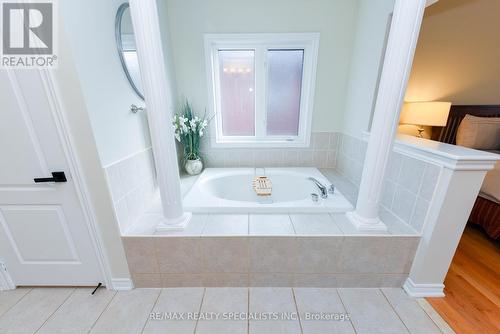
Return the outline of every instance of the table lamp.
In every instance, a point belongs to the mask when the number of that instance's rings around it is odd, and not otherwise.
[[[449,113],[451,106],[451,102],[405,102],[402,109],[400,119],[400,124],[410,124],[418,126],[418,137],[423,138],[424,126],[446,126]]]

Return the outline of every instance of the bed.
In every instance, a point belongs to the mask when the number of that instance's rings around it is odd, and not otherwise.
[[[472,105],[462,106],[458,105],[453,107],[452,105],[446,127],[433,129],[432,139],[438,141],[456,145],[457,132],[461,122],[467,114],[479,117],[500,117],[500,105]],[[481,191],[476,200],[469,219],[469,223],[480,225],[491,238],[498,240],[500,237],[500,201]],[[491,174],[487,174],[490,176],[485,178],[485,182],[489,181],[492,182]],[[499,183],[495,181],[494,187],[500,187]],[[490,183],[489,188],[494,186]],[[483,183],[483,188],[487,185]]]

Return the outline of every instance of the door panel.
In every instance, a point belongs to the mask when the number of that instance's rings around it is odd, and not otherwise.
[[[102,274],[92,238],[86,223],[86,218],[75,187],[56,124],[53,117],[55,105],[54,97],[50,95],[49,84],[38,70],[1,70],[0,75],[0,99],[6,107],[0,109],[0,260],[4,261],[16,285],[94,285],[103,280]],[[47,183],[35,184],[33,179],[37,177],[50,177],[53,171],[65,171],[68,181],[64,183]]]
[[[0,206],[0,222],[9,241],[17,256],[20,263],[26,264],[30,263],[34,264],[63,262],[80,263],[74,242],[69,231],[68,224],[61,207],[52,205],[40,206],[22,205],[24,206]],[[52,247],[47,247],[47,245],[52,245]]]
[[[2,157],[0,160],[0,185],[31,185],[30,177],[34,175],[41,175],[49,172],[48,168],[30,117],[24,104],[18,87],[13,87],[9,80],[5,71],[0,71],[0,91],[2,95],[1,101],[4,106],[0,113],[0,150]],[[20,146],[24,149],[19,150]]]

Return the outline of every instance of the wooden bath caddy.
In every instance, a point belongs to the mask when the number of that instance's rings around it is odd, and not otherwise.
[[[253,178],[252,187],[254,191],[255,191],[258,196],[271,196],[272,192],[272,184],[270,180],[270,179],[265,176],[257,176]]]

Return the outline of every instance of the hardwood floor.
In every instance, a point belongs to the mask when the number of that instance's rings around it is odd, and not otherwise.
[[[467,226],[465,230],[445,281],[445,298],[426,298],[433,307],[448,323],[457,333],[487,334],[492,333],[500,333],[500,243],[489,238],[478,226]]]

